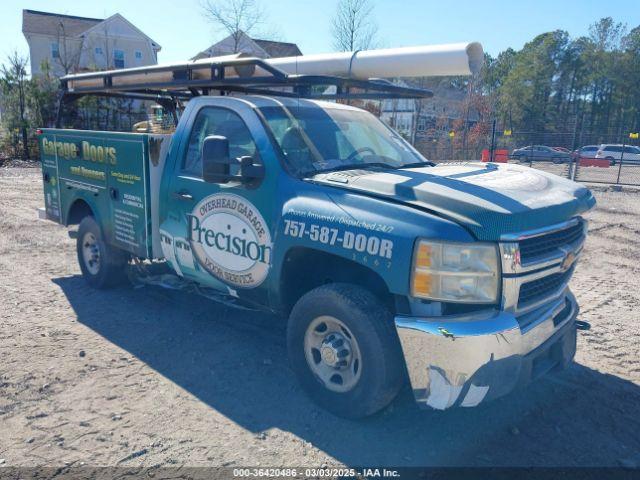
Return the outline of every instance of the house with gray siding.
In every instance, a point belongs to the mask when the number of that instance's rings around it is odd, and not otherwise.
[[[302,53],[295,43],[256,39],[250,37],[240,30],[237,36],[231,35],[210,46],[193,57],[192,60],[227,55],[237,53],[241,53],[249,56],[261,58],[276,58],[302,55]]]

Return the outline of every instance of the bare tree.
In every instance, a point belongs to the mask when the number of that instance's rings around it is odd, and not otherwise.
[[[67,35],[66,28],[62,21],[57,25],[57,38],[58,52],[57,57],[54,57],[54,61],[62,68],[65,75],[76,71],[78,67],[83,46],[83,39],[72,38]]]
[[[369,0],[339,0],[336,13],[332,21],[332,27],[333,45],[336,50],[343,51],[351,51],[367,49],[374,46],[378,29],[373,14],[373,6]]]
[[[255,0],[207,0],[201,5],[204,11],[209,20],[221,30],[225,32],[232,37],[234,43],[233,48],[234,53],[238,53],[243,33],[249,36],[255,33],[264,22],[266,18],[266,14],[261,5]]]
[[[29,159],[28,134],[28,130],[26,95],[27,85],[28,81],[26,67],[28,63],[28,57],[20,56],[16,50],[8,56],[6,65],[2,65],[2,77],[1,81],[4,94],[14,100],[15,100],[14,125],[21,133],[23,145],[23,159]]]

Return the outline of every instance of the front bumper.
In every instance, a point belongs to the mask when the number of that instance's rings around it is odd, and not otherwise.
[[[395,322],[415,398],[420,405],[442,410],[455,406],[472,407],[480,403],[506,394],[551,370],[563,368],[573,360],[576,348],[576,329],[575,320],[579,310],[574,295],[567,289],[560,298],[527,314],[525,319],[516,317],[513,313],[494,310],[474,314],[442,317],[424,317],[396,316]]]

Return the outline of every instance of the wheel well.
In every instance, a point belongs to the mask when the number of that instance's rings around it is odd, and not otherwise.
[[[285,314],[289,313],[298,299],[311,290],[325,284],[338,282],[355,284],[367,289],[377,296],[393,313],[394,309],[394,297],[389,291],[385,282],[379,274],[369,268],[350,260],[324,252],[307,248],[300,247],[289,250],[283,263],[280,279],[280,302],[281,308]]]
[[[85,200],[77,199],[71,206],[68,213],[66,221],[66,225],[74,225],[79,224],[84,217],[89,216],[94,216],[93,212],[91,208]]]

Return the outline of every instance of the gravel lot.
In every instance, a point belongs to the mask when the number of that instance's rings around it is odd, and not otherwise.
[[[526,390],[475,409],[432,412],[416,409],[408,390],[384,412],[358,423],[338,419],[317,408],[300,390],[287,366],[283,320],[267,315],[237,311],[196,296],[150,287],[94,292],[81,279],[75,257],[75,246],[64,228],[36,218],[35,209],[42,205],[40,176],[37,168],[2,168],[0,180],[0,466],[79,465],[172,466],[264,466],[379,465],[640,466],[640,268],[637,256],[640,239],[640,192],[597,190],[598,208],[589,215],[591,233],[572,285],[582,308],[581,319],[592,323],[592,330],[579,333],[577,361],[566,373],[544,379]]]

